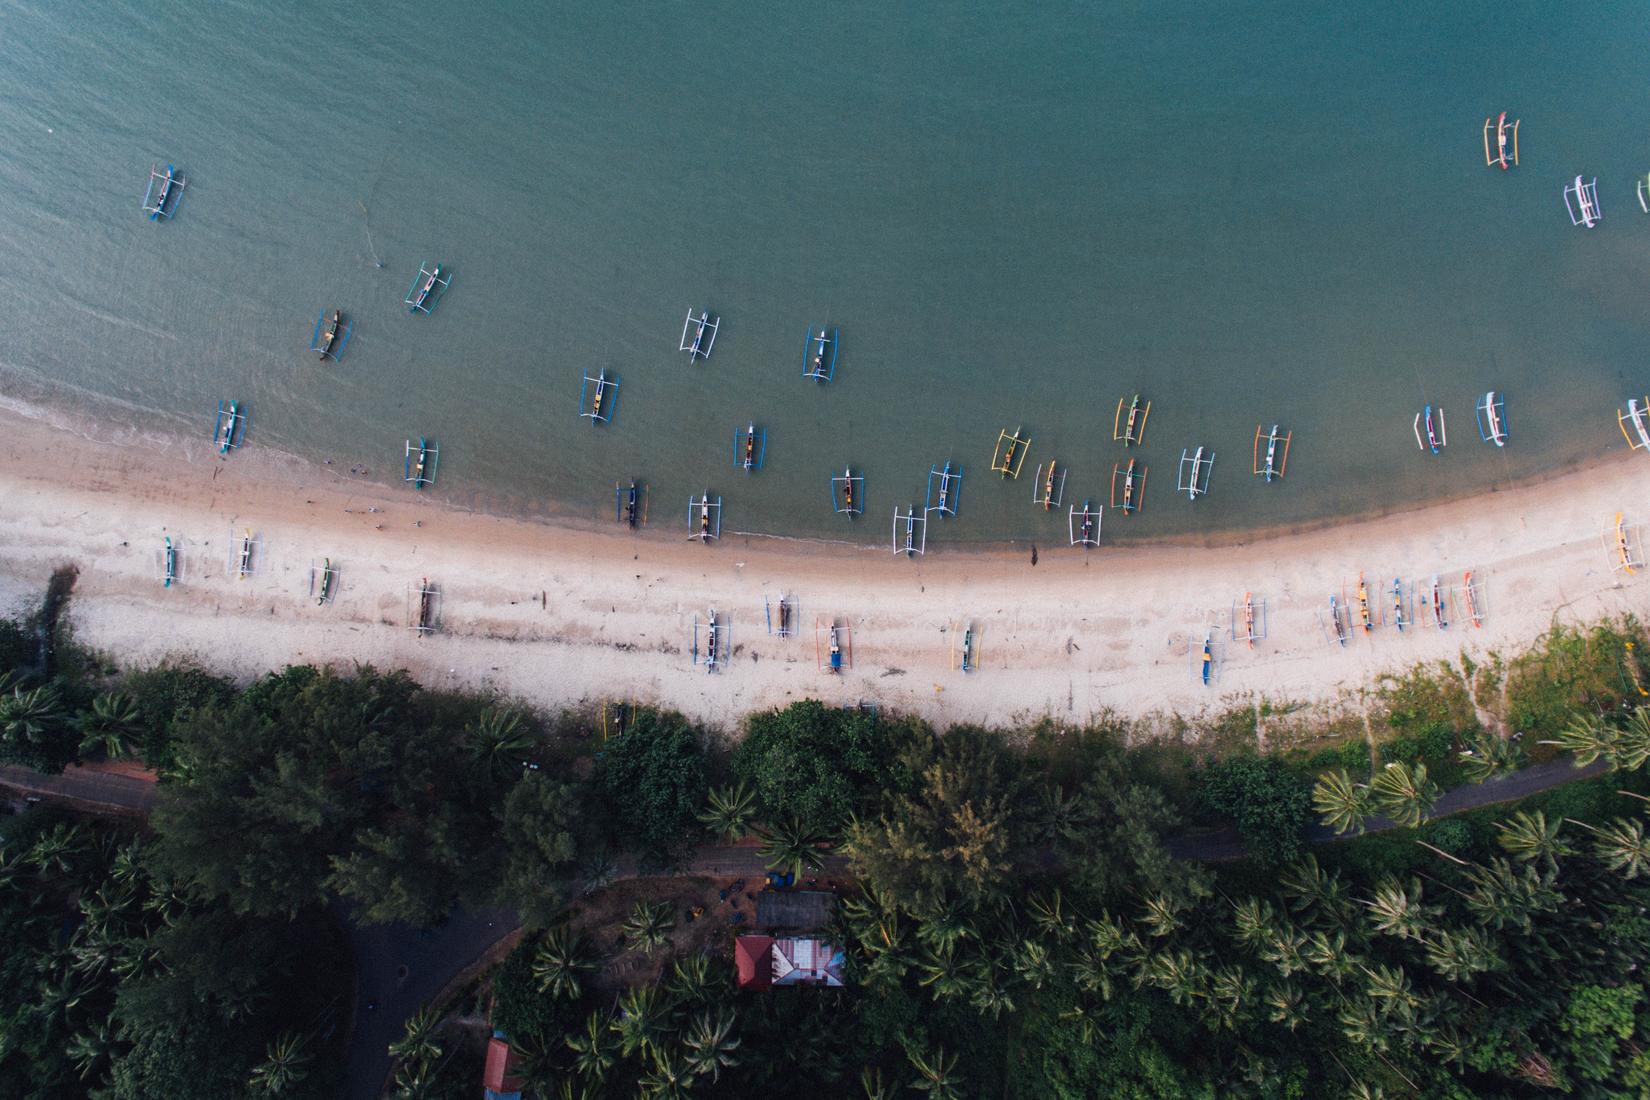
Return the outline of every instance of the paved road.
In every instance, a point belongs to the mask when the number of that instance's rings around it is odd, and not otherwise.
[[[125,775],[72,767],[59,776],[46,775],[20,766],[0,765],[0,786],[43,798],[82,805],[95,810],[147,814],[156,802],[156,787],[153,781]]]

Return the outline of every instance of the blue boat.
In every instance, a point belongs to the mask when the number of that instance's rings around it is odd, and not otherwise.
[[[422,263],[418,274],[411,285],[403,302],[409,306],[409,312],[429,314],[433,311],[444,291],[450,285],[451,273],[443,274],[443,265],[439,264],[430,265],[426,263]]]
[[[336,361],[341,357],[349,340],[354,321],[345,319],[339,310],[335,309],[329,314],[324,308],[319,315],[312,336],[311,351],[317,353],[322,362],[330,358]]]
[[[748,472],[758,471],[762,468],[765,456],[766,431],[750,423],[746,430],[733,429],[733,465]]]
[[[164,174],[153,164],[142,208],[152,222],[170,218],[175,212],[187,181],[176,173],[174,166],[168,162]]]
[[[238,447],[244,439],[246,418],[237,401],[231,400],[227,406],[220,400],[214,428],[213,439],[218,448],[220,454],[227,454]]]
[[[439,458],[439,447],[429,443],[426,438],[421,437],[416,447],[408,440],[406,444],[404,463],[404,480],[420,490],[434,482]]]
[[[834,377],[834,370],[838,349],[838,331],[835,327],[828,329],[822,328],[816,329],[810,326],[805,337],[802,376],[824,383],[830,383]]]

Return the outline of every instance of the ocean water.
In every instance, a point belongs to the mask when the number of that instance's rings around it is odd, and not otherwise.
[[[0,0],[0,394],[99,410],[206,442],[220,397],[247,403],[251,446],[271,446],[397,481],[406,437],[431,436],[442,448],[438,496],[477,507],[610,523],[615,482],[645,479],[655,533],[685,535],[687,497],[707,488],[724,499],[726,529],[886,543],[893,506],[921,502],[928,467],[952,459],[966,469],[960,516],[933,525],[930,544],[1019,539],[1064,543],[1066,519],[1032,506],[1032,469],[1053,457],[1068,469],[1067,501],[1103,500],[1123,448],[1111,439],[1116,401],[1139,390],[1154,402],[1140,457],[1150,470],[1142,515],[1107,514],[1105,540],[1214,534],[1472,493],[1624,449],[1613,408],[1645,390],[1650,228],[1632,189],[1650,164],[1643,6],[1608,0],[1579,13],[1560,5],[1137,2],[1023,5],[548,4],[511,0],[433,6],[233,0]],[[1254,428],[1277,421],[1295,433],[1286,481],[1266,487],[1249,470]],[[174,220],[154,225],[138,209],[151,162],[174,162],[189,182]],[[1504,109],[1521,118],[1521,167],[1506,174],[1483,166],[1481,120]],[[804,330],[823,322],[842,331],[836,382],[823,387],[800,377]],[[455,280],[433,317],[410,317],[401,301],[422,260],[449,264]],[[321,365],[306,350],[318,311],[337,306],[356,325],[343,363]],[[578,417],[581,376],[601,368],[620,376],[616,419],[601,429]],[[1570,226],[1560,191],[1578,172],[1597,177],[1606,219],[1591,233]],[[696,364],[676,350],[684,313],[704,306],[723,319],[713,358]],[[1505,391],[1513,441],[1501,451],[1478,440],[1472,404],[1489,387]],[[1214,449],[1211,493],[1193,504],[1173,492],[1182,447]],[[849,462],[866,477],[867,514],[852,523],[830,512],[829,478]],[[987,470],[999,430],[1019,427],[1032,441],[1022,479],[1006,484]],[[733,431],[753,419],[767,430],[766,468],[752,476],[732,468]],[[1411,419],[1429,401],[1446,409],[1450,446],[1437,458],[1417,450]]]

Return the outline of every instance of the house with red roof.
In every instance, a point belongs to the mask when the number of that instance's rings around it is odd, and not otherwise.
[[[736,937],[735,956],[738,988],[742,990],[763,990],[777,986],[805,985],[843,987],[844,954],[838,949],[824,940],[808,937],[775,937],[753,934]]]

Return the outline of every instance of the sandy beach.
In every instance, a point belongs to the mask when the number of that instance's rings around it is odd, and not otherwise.
[[[657,506],[640,537],[618,525],[582,530],[477,514],[252,446],[221,460],[207,440],[186,443],[103,425],[75,425],[13,410],[0,414],[0,610],[16,614],[36,606],[55,567],[80,570],[69,613],[77,638],[131,667],[179,657],[246,678],[293,662],[403,666],[429,686],[489,689],[551,708],[618,699],[672,707],[711,725],[733,727],[744,713],[812,696],[843,705],[866,701],[945,724],[1087,719],[1104,714],[1195,718],[1257,701],[1327,702],[1352,696],[1386,670],[1529,642],[1555,622],[1583,622],[1644,607],[1642,578],[1613,571],[1603,535],[1619,510],[1631,528],[1649,515],[1639,455],[1473,499],[1301,533],[1208,546],[1043,547],[1034,566],[1029,551],[962,551],[946,545],[942,521],[935,519],[926,556],[908,560],[889,552],[886,517],[864,516],[856,533],[870,546],[805,544],[730,533],[708,547],[686,540],[685,508]],[[1399,575],[1423,591],[1434,573],[1456,589],[1449,630],[1379,624],[1383,590]],[[696,617],[703,649],[710,608],[725,622],[731,659],[715,674],[691,660]],[[819,668],[815,637],[833,620],[851,629],[851,666],[838,678]],[[1267,636],[1252,648],[1229,637],[1229,615],[1247,591],[1264,604]],[[437,630],[421,637],[409,625],[411,594],[424,578],[439,590]],[[1325,637],[1329,595],[1353,600],[1354,636],[1344,649]],[[790,639],[769,634],[763,606],[795,596],[799,631]],[[312,596],[312,570],[328,557],[340,572],[335,602],[321,607]],[[956,668],[959,628],[970,622],[978,635],[978,668],[966,674]],[[1378,625],[1368,636],[1356,627],[1359,572],[1367,574]],[[1466,569],[1480,582],[1481,629],[1468,624],[1459,587]],[[231,566],[232,544],[246,531],[254,537],[253,575],[239,580]],[[1216,682],[1205,687],[1196,672],[1204,635],[1215,635]],[[160,582],[164,537],[177,544],[179,579],[169,590]],[[1163,493],[1152,508],[1192,507]],[[1105,529],[1140,521],[1108,513]]]

